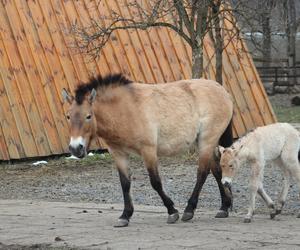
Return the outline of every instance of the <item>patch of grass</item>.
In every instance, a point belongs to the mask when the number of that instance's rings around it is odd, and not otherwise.
[[[273,105],[273,109],[276,115],[279,122],[298,123],[300,123],[300,106],[290,107],[282,107]]]
[[[81,165],[85,165],[92,164],[96,162],[109,164],[110,163],[113,161],[111,155],[109,153],[105,153],[103,154],[95,154],[91,156],[87,156],[83,158],[78,160],[74,159],[64,159],[67,161],[73,161],[77,162],[77,164]]]

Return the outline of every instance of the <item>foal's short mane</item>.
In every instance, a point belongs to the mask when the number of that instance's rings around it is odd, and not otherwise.
[[[230,148],[234,150],[235,148],[236,150],[238,145],[238,147],[240,146],[244,143],[245,139],[247,139],[250,134],[255,131],[255,129],[251,129],[235,141],[234,142],[230,147]]]
[[[82,104],[85,97],[87,93],[89,93],[93,89],[97,89],[98,87],[119,86],[126,85],[132,83],[132,81],[127,79],[126,77],[121,74],[111,74],[104,77],[103,77],[99,75],[95,77],[90,78],[89,82],[79,85],[75,91],[75,99],[78,105]]]

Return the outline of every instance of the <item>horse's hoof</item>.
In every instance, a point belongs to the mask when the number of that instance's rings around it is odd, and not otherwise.
[[[184,214],[182,216],[181,220],[186,222],[187,221],[191,220],[193,218],[194,214],[193,212],[184,212]]]
[[[218,212],[215,216],[215,218],[227,218],[229,215],[228,211],[221,210],[219,211]]]
[[[116,227],[127,227],[129,224],[129,220],[125,219],[118,219],[117,223],[113,226]]]
[[[179,213],[175,213],[170,215],[169,214],[167,221],[168,224],[174,224],[179,218]]]
[[[251,218],[244,218],[244,223],[251,223]]]

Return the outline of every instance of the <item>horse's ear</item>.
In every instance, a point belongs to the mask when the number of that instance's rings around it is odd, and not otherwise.
[[[64,87],[62,91],[63,101],[66,102],[67,102],[71,104],[73,100],[73,97],[69,94],[65,88]]]
[[[88,99],[90,103],[93,103],[95,101],[96,97],[97,91],[93,88],[90,95]]]

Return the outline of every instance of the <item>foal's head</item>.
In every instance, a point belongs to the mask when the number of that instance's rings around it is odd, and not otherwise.
[[[68,93],[64,88],[62,92],[64,101],[69,105],[68,109],[66,113],[66,117],[70,125],[70,140],[69,149],[72,154],[80,159],[86,155],[92,136],[96,134],[96,121],[93,110],[93,103],[95,99],[96,95],[96,90],[94,89],[90,92],[79,98],[76,96],[75,98]]]
[[[239,160],[238,162],[237,154],[236,150],[230,147],[229,148],[225,148],[221,146],[218,146],[216,150],[216,154],[220,160],[220,164],[222,172],[222,184],[225,186],[231,186],[232,180],[235,175],[238,168]]]

